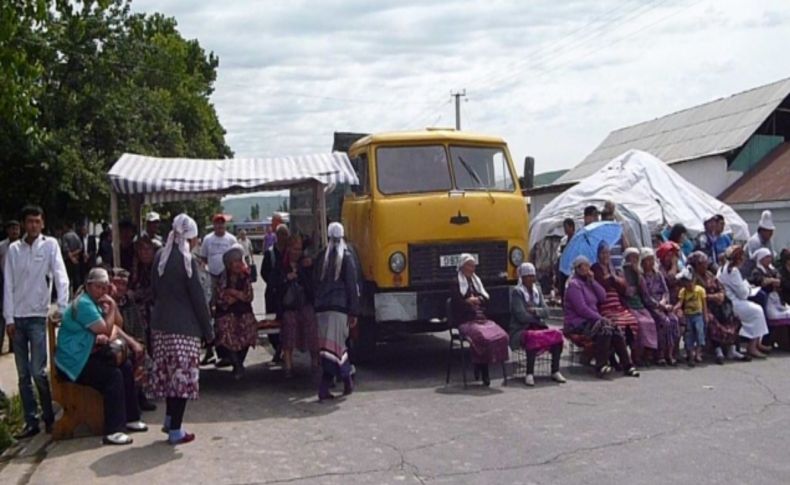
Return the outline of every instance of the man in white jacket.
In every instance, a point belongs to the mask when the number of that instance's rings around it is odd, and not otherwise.
[[[10,246],[4,262],[4,300],[3,311],[8,337],[12,341],[19,382],[19,388],[24,411],[26,426],[17,439],[29,438],[39,433],[38,407],[33,389],[34,382],[41,402],[42,416],[47,432],[51,432],[54,416],[47,372],[47,341],[46,322],[51,300],[51,289],[50,282],[54,281],[56,289],[58,310],[52,317],[58,319],[67,306],[69,291],[69,281],[59,245],[54,238],[43,235],[44,219],[43,210],[36,206],[26,206],[22,212],[22,223],[26,234]]]

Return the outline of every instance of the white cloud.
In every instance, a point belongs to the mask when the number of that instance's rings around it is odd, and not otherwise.
[[[790,31],[790,4],[784,0],[743,2],[739,0],[519,1],[307,1],[287,2],[238,0],[228,1],[136,0],[134,10],[175,16],[184,35],[219,55],[220,68],[213,100],[227,133],[227,141],[239,157],[328,151],[335,131],[377,131],[423,127],[432,124],[451,126],[455,120],[449,90],[467,88],[469,100],[462,105],[463,129],[499,134],[507,139],[518,167],[526,154],[536,156],[538,172],[574,166],[611,130],[790,76],[790,62],[783,51]]]

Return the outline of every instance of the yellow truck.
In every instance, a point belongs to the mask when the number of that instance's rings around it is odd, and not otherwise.
[[[443,329],[449,289],[457,274],[456,266],[461,253],[471,253],[479,260],[478,273],[491,296],[489,314],[500,323],[509,317],[509,287],[516,282],[516,268],[527,258],[528,228],[527,208],[506,142],[498,137],[444,129],[374,134],[358,139],[347,151],[361,183],[352,188],[343,201],[342,218],[348,239],[357,253],[363,282],[361,290],[363,305],[356,348],[357,354],[370,357],[383,326],[393,326],[394,330],[420,332]]]

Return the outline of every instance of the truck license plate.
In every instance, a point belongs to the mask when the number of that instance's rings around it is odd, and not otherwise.
[[[440,267],[444,268],[449,267],[457,267],[461,257],[461,254],[456,254],[452,255],[440,255]],[[472,254],[476,261],[480,261],[479,260],[478,254]]]

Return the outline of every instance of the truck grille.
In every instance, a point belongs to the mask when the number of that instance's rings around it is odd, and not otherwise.
[[[506,241],[493,242],[409,245],[408,252],[410,286],[421,286],[438,285],[449,286],[457,274],[456,267],[441,267],[440,262],[442,256],[456,255],[464,253],[469,253],[477,255],[479,264],[477,270],[477,274],[483,282],[501,282],[507,280],[501,276],[508,268],[508,245]]]

